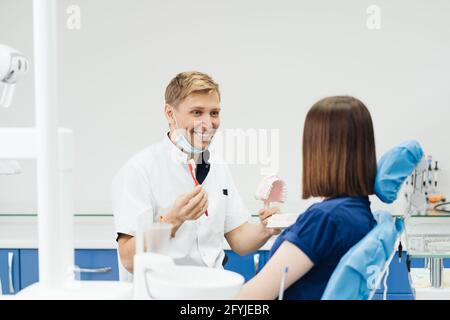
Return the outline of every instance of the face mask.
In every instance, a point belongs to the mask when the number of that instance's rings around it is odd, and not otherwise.
[[[184,135],[176,131],[181,131],[179,127],[178,126],[176,118],[174,117],[177,128],[175,130],[175,135],[174,143],[180,148],[189,154],[199,154],[203,152],[205,151],[192,145]]]

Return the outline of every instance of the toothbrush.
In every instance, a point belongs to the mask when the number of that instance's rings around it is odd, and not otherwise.
[[[195,185],[196,186],[200,185],[200,184],[196,178],[195,173],[196,164],[194,160],[192,159],[191,158],[188,162],[188,165],[189,171],[194,181]],[[205,214],[207,216],[208,216],[208,212],[206,209]]]
[[[270,205],[270,202],[276,202],[283,203],[286,198],[286,193],[287,191],[285,182],[275,175],[270,175],[265,177],[264,177],[258,186],[255,195],[255,199],[264,201],[264,208],[268,209]]]

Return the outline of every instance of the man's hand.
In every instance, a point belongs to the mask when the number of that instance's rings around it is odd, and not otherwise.
[[[174,225],[172,232],[172,236],[174,236],[179,227],[187,220],[195,220],[205,213],[208,207],[208,198],[207,194],[200,185],[195,187],[192,191],[181,195],[176,199],[173,205],[170,209],[164,220]]]
[[[258,212],[259,213],[260,223],[254,223],[246,222],[234,229],[226,233],[225,234],[225,238],[233,251],[242,256],[249,254],[261,248],[272,236],[280,233],[282,229],[274,228],[267,228],[268,218],[274,214],[278,214],[280,212],[279,208],[269,208],[267,209],[263,209]]]
[[[257,213],[259,213],[259,217],[261,222],[266,229],[267,233],[271,236],[279,234],[281,231],[281,229],[275,228],[267,228],[268,218],[274,214],[278,214],[280,213],[280,209],[276,207],[272,208],[264,209],[262,209]]]

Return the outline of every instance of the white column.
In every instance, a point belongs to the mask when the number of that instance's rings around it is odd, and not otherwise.
[[[74,268],[74,220],[73,197],[73,170],[74,166],[73,161],[73,153],[74,149],[73,140],[73,132],[69,129],[59,128],[59,150],[60,154],[59,158],[60,172],[60,204],[61,208],[60,215],[60,238],[61,266],[64,272],[63,279],[66,283],[75,279]]]
[[[37,138],[37,171],[39,250],[39,275],[41,285],[48,288],[57,288],[62,285],[65,272],[64,268],[65,262],[61,259],[60,234],[61,219],[60,212],[60,191],[58,151],[57,70],[57,36],[56,13],[56,0],[33,0],[34,18],[34,49],[36,120]]]

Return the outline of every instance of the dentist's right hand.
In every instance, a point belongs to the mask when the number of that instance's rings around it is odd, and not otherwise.
[[[169,210],[166,216],[164,216],[161,220],[169,223],[173,225],[172,232],[172,237],[174,237],[176,232],[183,223],[188,220],[195,220],[205,213],[208,207],[208,198],[207,194],[200,184],[191,191],[178,196],[173,205]]]

